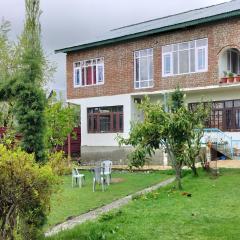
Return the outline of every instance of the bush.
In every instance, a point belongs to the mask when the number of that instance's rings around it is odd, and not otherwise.
[[[69,166],[67,158],[65,156],[63,151],[58,152],[50,153],[48,156],[48,163],[53,170],[55,174],[60,175],[58,176],[66,175],[71,173],[71,166]]]
[[[57,189],[58,179],[49,166],[40,166],[35,162],[34,155],[26,153],[19,148],[11,150],[0,144],[0,222],[0,239],[6,240],[9,239],[37,239],[41,233],[41,229],[46,220],[46,217],[50,209],[50,200],[51,196]]]

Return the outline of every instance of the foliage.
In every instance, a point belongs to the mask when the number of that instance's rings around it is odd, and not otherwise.
[[[153,104],[147,96],[144,101],[139,105],[139,109],[143,111],[144,115],[144,120],[141,122],[133,123],[131,129],[129,138],[125,139],[119,136],[118,139],[120,145],[131,145],[136,148],[130,155],[130,159],[133,166],[143,166],[145,163],[146,156],[152,156],[158,148],[165,148],[171,161],[171,163],[176,172],[176,178],[179,190],[181,187],[181,171],[183,164],[189,164],[194,161],[192,158],[198,151],[199,144],[195,145],[197,146],[193,152],[189,153],[188,150],[192,145],[194,145],[197,139],[200,135],[201,129],[197,133],[196,129],[203,125],[207,114],[199,108],[197,112],[189,110],[184,104],[184,94],[177,88],[171,96],[171,100],[169,106],[170,111],[165,111],[163,106],[158,102]]]
[[[52,151],[56,151],[58,147],[62,147],[64,144],[67,138],[68,134],[71,134],[77,122],[77,118],[75,110],[76,109],[72,106],[66,106],[62,101],[58,101],[57,102],[55,92],[52,97],[48,100],[48,106],[46,107],[45,114],[47,124],[46,139],[47,137],[48,148]]]
[[[204,132],[204,124],[209,114],[209,109],[208,107],[203,105],[204,104],[199,104],[194,110],[193,108],[191,113],[186,116],[187,117],[189,122],[188,133],[189,138],[188,136],[187,142],[185,146],[185,164],[192,169],[193,172],[196,177],[198,175],[197,170],[195,164],[198,160],[199,161],[201,162],[204,156],[203,152],[201,152],[201,140],[203,136]]]
[[[19,147],[19,141],[17,135],[16,137],[16,132],[12,129],[11,128],[7,128],[4,134],[1,136],[0,140],[0,144],[4,145],[7,149],[14,149],[18,147]]]
[[[48,157],[48,163],[54,172],[56,174],[60,176],[70,174],[72,169],[71,166],[69,166],[67,158],[64,156],[64,152],[62,151],[58,151],[60,152],[54,152],[49,154]]]
[[[53,173],[49,166],[43,166],[39,167],[35,162],[33,154],[29,154],[23,151],[18,148],[14,150],[9,150],[4,146],[0,144],[0,203],[0,238],[4,240],[9,239],[36,239],[40,232],[38,229],[41,229],[46,220],[46,216],[49,210],[51,194],[56,190],[55,186],[58,182],[57,178]]]
[[[11,110],[1,114],[0,119],[1,125],[8,126],[13,124],[17,125],[17,130],[22,136],[22,140],[21,144],[23,149],[29,153],[35,153],[37,161],[43,161],[46,159],[45,138],[45,124],[44,111],[46,104],[46,100],[45,93],[42,86],[48,82],[51,78],[56,68],[48,61],[43,52],[40,39],[41,29],[39,20],[41,13],[39,5],[40,5],[40,0],[25,0],[26,16],[24,30],[17,44],[10,42],[7,35],[10,29],[10,23],[4,20],[0,26],[0,100],[5,101],[9,108]]]

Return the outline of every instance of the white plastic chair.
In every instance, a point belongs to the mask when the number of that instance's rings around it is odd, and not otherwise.
[[[111,179],[112,165],[112,161],[108,160],[105,160],[101,162],[101,169],[102,167],[101,176],[104,172],[105,177],[106,175],[107,184],[110,185]]]
[[[72,188],[74,185],[74,180],[77,181],[75,182],[79,184],[77,185],[81,188],[83,184],[84,181],[85,183],[85,176],[86,175],[82,174],[79,173],[77,168],[73,168],[72,171]]]
[[[94,175],[93,176],[93,192],[95,192],[96,188],[96,184],[101,184],[102,188],[102,191],[104,191],[106,187],[105,188],[106,182],[106,177],[104,173],[104,169],[101,168],[103,167],[94,167],[96,168],[92,169]]]

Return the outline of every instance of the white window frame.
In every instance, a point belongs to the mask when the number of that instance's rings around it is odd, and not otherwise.
[[[153,88],[154,86],[154,63],[153,52],[153,48],[145,48],[147,49],[143,49],[135,51],[134,51],[133,55],[134,53],[134,89],[140,89]],[[139,78],[141,79],[140,72],[141,74],[141,62],[140,64],[141,58],[141,51],[145,51],[149,52],[151,50],[152,53],[150,54],[147,53],[147,58],[150,57],[152,57],[152,78],[150,78],[150,74],[149,67],[150,65],[148,61],[148,79],[145,80],[137,80],[136,71],[137,70],[136,65],[136,59],[138,58],[140,59],[139,64]],[[144,87],[141,87],[141,82],[148,82],[148,86]],[[136,57],[137,54],[139,54],[139,57]],[[139,83],[139,85],[137,88],[137,83]],[[152,81],[152,85],[150,84]]]
[[[103,56],[95,59],[84,60],[76,62],[73,63],[73,84],[74,88],[85,87],[89,87],[99,85],[103,85],[105,81],[104,61],[104,60]],[[82,70],[84,71],[84,75],[85,75],[84,79],[86,82],[86,63],[90,61],[91,61],[91,64],[87,66],[96,66],[96,81],[95,85],[93,82],[91,85],[86,85],[86,83],[85,81],[83,86],[82,83]],[[101,66],[103,70],[103,78],[102,82],[99,82],[98,67]],[[80,80],[79,84],[76,84],[76,69],[79,69],[80,71],[80,77],[79,75]],[[97,63],[98,60],[102,61],[99,63]],[[93,70],[92,72],[92,80],[93,78]],[[94,65],[93,61],[97,62]]]
[[[162,77],[165,77],[183,75],[196,73],[207,72],[208,70],[208,38],[204,38],[202,39],[198,39],[185,42],[182,42],[169,45],[162,46]],[[188,48],[184,49],[188,50],[189,58],[188,56],[189,62],[189,71],[186,73],[180,73],[180,68],[179,53],[185,50],[180,50],[179,47],[182,44],[188,44]],[[199,69],[198,66],[199,62],[198,55],[198,51],[202,49],[206,50],[205,51],[205,65],[203,69]],[[177,53],[178,57],[178,63],[177,61],[178,67],[178,73],[173,73],[173,53]],[[165,58],[166,54],[170,56],[170,64],[171,64],[169,73],[165,73]],[[193,50],[194,48],[195,63],[194,61],[195,67],[195,71],[191,71],[191,50]],[[201,46],[197,47],[197,41],[199,41],[200,40],[206,40],[207,42],[206,46]],[[164,48],[169,48],[170,50],[165,52],[164,53]],[[194,42],[194,46],[192,48],[190,44],[191,43]],[[174,47],[177,47],[177,50],[174,50]]]

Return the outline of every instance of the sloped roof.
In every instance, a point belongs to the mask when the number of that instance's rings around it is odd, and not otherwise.
[[[193,10],[181,13],[160,18],[126,26],[114,29],[108,32],[102,36],[91,40],[80,43],[77,45],[61,49],[56,50],[55,53],[61,52],[65,53],[80,50],[98,46],[100,46],[122,41],[150,35],[169,31],[197,25],[229,18],[240,16],[240,0],[232,0],[232,1],[220,4]]]

